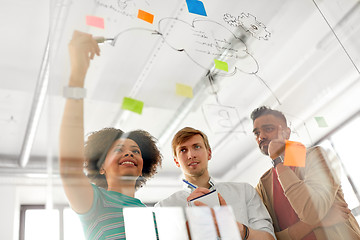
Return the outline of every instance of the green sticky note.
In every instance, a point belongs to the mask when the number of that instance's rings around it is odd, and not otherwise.
[[[315,117],[315,121],[316,120],[319,127],[323,128],[328,127],[327,123],[324,117]]]
[[[222,70],[228,72],[228,64],[225,62],[215,59],[214,60],[215,64],[215,68],[220,69],[218,70]]]
[[[128,110],[139,114],[143,113],[142,112],[143,106],[144,106],[144,102],[134,99],[126,97],[123,98],[122,109]]]
[[[193,98],[193,90],[191,86],[186,85],[178,83],[176,83],[176,94],[182,96],[189,98]]]

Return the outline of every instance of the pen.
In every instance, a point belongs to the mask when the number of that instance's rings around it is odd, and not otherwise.
[[[114,41],[114,38],[108,38],[97,36],[92,38],[94,38],[94,39],[97,43],[112,42]]]
[[[197,186],[194,185],[187,181],[188,180],[183,179],[183,182],[187,184],[194,189],[198,188],[197,187]]]

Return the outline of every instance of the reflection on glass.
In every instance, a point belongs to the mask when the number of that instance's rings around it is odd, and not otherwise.
[[[84,235],[82,230],[82,226],[80,221],[78,217],[73,210],[69,208],[65,208],[63,213],[64,215],[64,240],[71,240],[75,239],[80,240],[85,240]]]
[[[59,240],[59,210],[49,210],[37,209],[35,210],[27,210],[25,218],[25,240],[47,240],[51,239],[55,240]]]

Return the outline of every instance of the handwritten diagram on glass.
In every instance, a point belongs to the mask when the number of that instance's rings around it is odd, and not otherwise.
[[[236,109],[236,108],[229,106],[216,105],[209,104],[203,106],[202,110],[208,124],[213,133],[222,133],[237,132],[246,133],[244,127]]]
[[[249,13],[245,14],[246,13],[241,13],[241,15],[236,17],[231,15],[231,14],[226,13],[225,15],[224,13],[224,21],[230,25],[230,26],[237,27],[242,27],[245,31],[250,32],[252,36],[260,40],[263,39],[263,40],[267,40],[270,38],[271,34],[266,28],[264,24],[257,20],[255,16],[254,16]]]
[[[142,76],[146,76],[151,70],[152,64],[156,61],[156,57],[164,46],[177,52],[179,58],[184,56],[205,73],[204,80],[210,84],[210,95],[214,95],[219,108],[227,111],[202,111],[207,116],[213,113],[215,118],[221,117],[223,119],[211,128],[216,132],[233,131],[240,131],[236,124],[241,120],[236,119],[236,111],[230,110],[232,106],[226,107],[220,102],[217,94],[222,90],[218,81],[234,76],[238,73],[250,75],[252,80],[260,82],[276,101],[281,104],[279,100],[265,79],[261,77],[259,64],[253,53],[257,50],[249,49],[246,39],[251,37],[255,41],[270,41],[271,34],[264,23],[260,21],[258,17],[248,12],[239,10],[239,14],[224,12],[215,19],[208,10],[206,2],[192,0],[184,1],[181,7],[167,16],[159,13],[156,8],[151,8],[156,1],[118,1],[94,0],[98,7],[105,9],[124,19],[127,18],[134,23],[129,25],[124,24],[116,33],[113,28],[112,45],[116,47],[123,47],[119,43],[123,43],[123,38],[141,31],[147,39],[161,39],[150,59],[155,59],[146,63]],[[140,77],[135,85],[140,86],[147,83],[145,77]],[[127,96],[136,98],[137,91],[131,91],[135,93]],[[176,60],[166,63],[170,66]],[[215,124],[211,119],[209,125]],[[237,32],[236,28],[243,29]],[[146,26],[144,22],[151,23]],[[240,77],[238,81],[244,81]],[[183,83],[178,82],[173,85],[179,84]],[[187,82],[182,84],[189,85]],[[190,97],[186,94],[185,98]]]

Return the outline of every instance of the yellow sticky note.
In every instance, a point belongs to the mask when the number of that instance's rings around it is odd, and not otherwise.
[[[176,94],[182,96],[189,98],[193,98],[193,90],[191,86],[186,85],[178,83],[176,83]]]
[[[225,62],[215,59],[214,60],[215,64],[215,68],[220,69],[218,70],[222,70],[228,72],[228,64]]]
[[[122,105],[122,109],[129,110],[134,112],[140,114],[142,113],[143,105],[144,107],[144,102],[134,99],[126,97],[124,97],[123,100]]]
[[[139,9],[138,12],[137,18],[138,16],[138,18],[143,20],[152,24],[153,23],[154,15],[145,11]]]
[[[306,149],[304,145],[302,143],[293,141],[286,141],[285,150],[284,166],[288,166],[305,167],[306,155]]]

